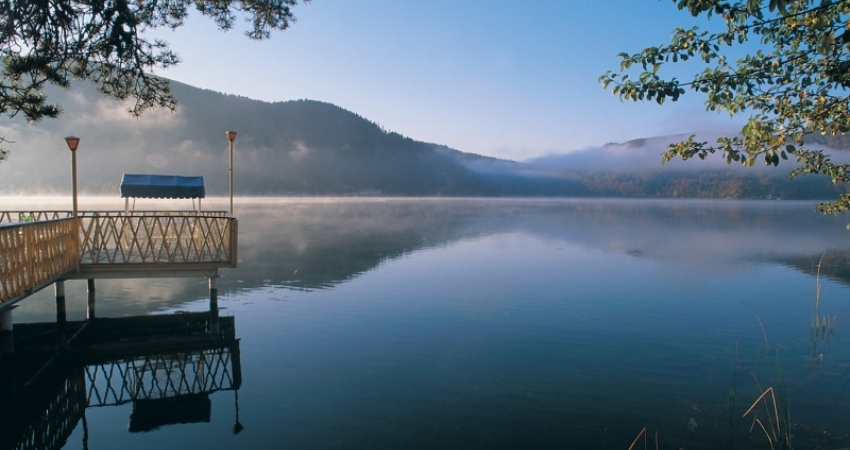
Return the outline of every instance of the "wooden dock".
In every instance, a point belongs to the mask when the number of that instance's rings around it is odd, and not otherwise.
[[[65,280],[88,279],[89,297],[88,317],[93,318],[95,314],[95,280],[99,278],[209,277],[211,311],[217,316],[217,288],[218,268],[236,268],[238,261],[238,221],[229,212],[211,211],[146,211],[142,212],[88,211],[78,212],[76,218],[71,211],[0,211],[0,351],[12,351],[9,335],[12,331],[11,311],[17,303],[45,287],[54,285],[57,304],[57,321],[64,321],[65,311],[64,284]]]
[[[238,259],[238,221],[226,212],[80,212],[76,219],[68,211],[0,212],[0,305],[19,300],[58,280],[110,278],[135,278],[153,276],[205,276],[215,269],[236,267]]]
[[[86,408],[133,403],[130,432],[145,432],[167,424],[210,421],[210,393],[222,390],[238,390],[242,380],[234,317],[219,317],[216,283],[219,269],[238,266],[238,221],[228,212],[169,211],[137,212],[97,211],[9,211],[0,213],[0,422],[4,423],[0,435],[0,448],[61,448],[81,420],[85,427]],[[95,317],[95,280],[101,278],[192,277],[209,278],[210,312],[111,319]],[[56,321],[49,323],[13,325],[12,312],[17,304],[39,290],[53,285],[56,299]],[[87,320],[73,323],[66,320],[64,282],[84,278],[88,284]]]

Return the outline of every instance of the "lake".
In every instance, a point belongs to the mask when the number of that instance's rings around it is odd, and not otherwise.
[[[769,441],[790,437],[795,449],[815,448],[850,432],[850,304],[850,216],[826,217],[815,213],[811,202],[570,199],[281,199],[238,199],[240,268],[222,270],[218,284],[221,316],[234,320],[241,374],[237,389],[220,389],[199,400],[203,414],[139,429],[131,419],[143,414],[141,402],[93,407],[89,386],[88,406],[60,443],[29,448],[289,448],[627,449],[640,434],[636,447],[668,449],[770,448]],[[206,278],[137,280],[97,280],[98,317],[165,316],[208,309]],[[43,290],[14,310],[16,325],[55,320],[52,291]],[[85,319],[85,281],[66,282],[69,321]],[[6,199],[4,209],[69,207],[67,200]],[[80,209],[123,208],[119,199],[82,199]],[[849,447],[844,438],[821,448]],[[221,198],[204,204],[226,209]],[[766,389],[764,400],[742,417]]]

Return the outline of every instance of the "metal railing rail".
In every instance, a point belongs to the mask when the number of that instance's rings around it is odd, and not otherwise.
[[[72,218],[65,218],[22,223],[7,223],[0,225],[0,305],[24,297],[54,281],[65,274],[78,270],[80,263],[78,222]]]

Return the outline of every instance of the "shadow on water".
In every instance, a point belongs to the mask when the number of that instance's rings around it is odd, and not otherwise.
[[[67,322],[64,327],[55,323],[15,324],[14,351],[0,356],[0,449],[61,449],[77,427],[82,426],[82,448],[88,448],[89,432],[85,412],[92,408],[133,405],[128,427],[129,433],[146,433],[167,425],[210,422],[212,407],[211,394],[220,391],[237,391],[242,383],[239,341],[235,335],[235,317],[220,317],[218,334],[210,332],[210,312],[116,318],[99,318],[84,322]],[[241,431],[237,410],[233,433]]]
[[[819,255],[804,255],[783,259],[781,262],[791,267],[814,276],[820,274],[840,283],[850,286],[850,250],[834,250],[830,251],[826,251]]]

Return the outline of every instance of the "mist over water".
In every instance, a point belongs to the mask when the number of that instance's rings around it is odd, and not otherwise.
[[[846,218],[823,216],[815,213],[811,202],[625,200],[607,199],[497,199],[241,198],[236,201],[236,215],[240,222],[240,268],[221,271],[223,289],[244,289],[259,286],[278,286],[306,290],[330,288],[390,262],[426,248],[443,247],[480,236],[518,233],[547,241],[564,241],[583,248],[682,265],[702,277],[735,270],[739,265],[806,256],[816,259],[824,251],[845,249],[848,237]],[[131,304],[164,306],[185,301],[185,296],[204,296],[206,291],[205,280],[103,280],[103,298],[114,288],[121,299],[119,310],[127,308],[126,294],[133,292]],[[3,209],[70,209],[70,201],[59,197],[5,197]],[[123,210],[123,199],[86,196],[79,201],[81,210]],[[176,210],[192,208],[190,200],[171,201],[139,200],[135,206],[140,210]],[[228,199],[214,198],[203,201],[204,210],[226,210]]]
[[[850,412],[850,393],[841,389],[850,377],[844,365],[850,360],[850,335],[841,324],[850,313],[848,280],[837,271],[824,274],[820,314],[837,315],[836,334],[816,347],[822,361],[813,365],[810,326],[816,278],[808,271],[824,253],[848,250],[847,218],[818,216],[811,202],[732,201],[479,199],[239,198],[234,209],[239,221],[240,268],[222,271],[219,284],[222,315],[235,317],[237,337],[241,338],[243,383],[238,395],[242,434],[231,434],[236,405],[231,393],[214,393],[210,423],[167,426],[149,433],[127,433],[128,408],[88,410],[88,446],[122,442],[128,449],[180,443],[218,448],[627,448],[642,427],[659,431],[660,448],[749,448],[748,424],[739,416],[760,393],[752,375],[765,387],[784,389],[792,405],[792,420],[818,430],[807,435],[798,429],[800,448],[810,448],[821,431],[835,437],[847,432],[845,418]],[[106,316],[204,310],[207,306],[206,279],[98,280],[98,311]],[[17,321],[52,320],[52,294],[42,291],[15,311]],[[84,282],[67,282],[69,319],[83,317],[85,305]],[[81,209],[123,209],[119,200],[89,198],[81,201]],[[78,425],[65,448],[80,448],[83,433]],[[209,199],[204,209],[226,209],[226,199]],[[29,209],[4,197],[4,209]],[[782,365],[784,384],[776,378],[778,360]],[[171,202],[163,207],[186,209],[185,204]],[[737,402],[730,406],[730,388],[735,390]]]
[[[523,161],[533,167],[554,170],[631,172],[644,170],[658,170],[661,166],[661,155],[667,151],[671,145],[688,140],[692,135],[695,142],[705,142],[709,146],[716,146],[720,138],[730,138],[739,136],[739,130],[727,130],[725,131],[705,131],[682,133],[665,136],[640,138],[621,143],[609,143],[599,147],[591,147],[575,150],[567,153],[553,154]],[[710,154],[703,161],[682,161],[679,157],[664,164],[667,169],[691,173],[699,171],[714,170],[730,170],[745,174],[754,172],[763,175],[785,177],[796,165],[792,158],[775,167],[766,165],[762,161],[750,167],[741,165],[739,162],[727,163],[720,153]],[[814,150],[821,150],[836,163],[845,163],[850,160],[849,152],[830,148],[826,145],[809,142],[808,147]]]

